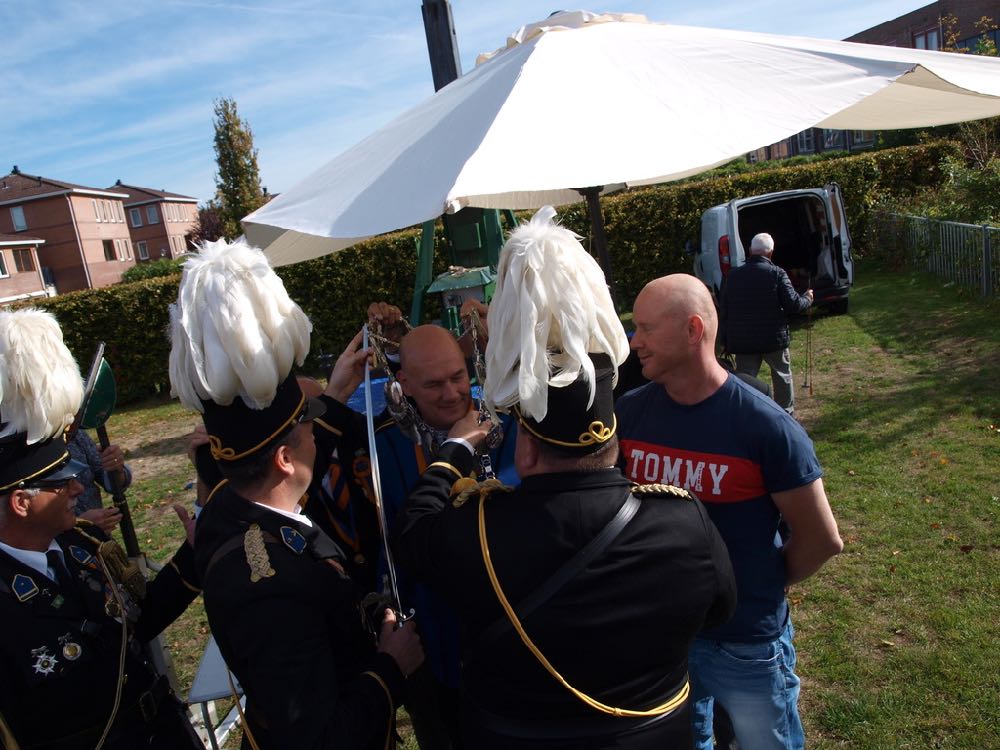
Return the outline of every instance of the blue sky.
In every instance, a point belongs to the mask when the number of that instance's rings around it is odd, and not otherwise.
[[[232,96],[254,132],[263,183],[272,193],[284,190],[433,91],[419,0],[154,0],[3,0],[0,4],[0,27],[4,33],[4,80],[0,92],[0,175],[16,164],[24,172],[96,187],[122,182],[183,193],[205,201],[214,195],[213,99]],[[844,0],[812,4],[801,0],[607,1],[586,10],[640,12],[654,21],[839,39],[924,5],[920,0]],[[507,35],[523,24],[541,19],[560,6],[524,0],[451,0],[463,70],[471,70],[476,54],[502,46]]]

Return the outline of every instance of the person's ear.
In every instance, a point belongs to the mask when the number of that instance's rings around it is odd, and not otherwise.
[[[276,449],[272,460],[272,467],[283,476],[291,476],[295,469],[290,447],[289,445],[283,444]]]
[[[22,489],[13,489],[9,495],[7,502],[8,506],[7,508],[8,512],[23,518],[27,517],[32,497],[29,493]]]

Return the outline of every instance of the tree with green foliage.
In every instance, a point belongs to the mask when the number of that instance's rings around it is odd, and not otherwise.
[[[198,207],[198,217],[197,222],[189,237],[190,242],[196,245],[217,240],[224,236],[225,230],[222,215],[223,211],[221,203],[218,199],[212,199],[207,203]]]
[[[215,101],[215,150],[218,169],[216,181],[218,200],[221,206],[221,216],[223,235],[228,239],[233,239],[242,234],[240,220],[263,204],[265,199],[261,185],[256,150],[253,145],[253,136],[248,123],[239,116],[235,99],[222,98]]]

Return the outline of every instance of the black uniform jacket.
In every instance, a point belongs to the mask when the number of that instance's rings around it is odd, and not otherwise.
[[[478,508],[485,501],[485,523],[489,551],[500,585],[514,607],[604,528],[626,500],[631,486],[619,470],[527,476],[513,493],[494,492],[485,500],[475,493],[464,502],[448,500],[453,482],[474,468],[469,451],[458,443],[446,443],[411,495],[398,525],[397,561],[411,573],[439,587],[452,599],[464,627],[463,688],[467,697],[467,723],[481,746],[515,746],[515,742],[490,740],[508,724],[528,727],[539,719],[567,727],[592,725],[598,734],[631,721],[603,715],[583,703],[545,671],[512,628],[485,643],[482,634],[497,620],[506,618],[485,570],[478,533]],[[629,709],[646,709],[664,703],[685,681],[688,647],[698,630],[726,621],[735,607],[735,586],[726,548],[698,500],[665,495],[644,497],[637,514],[600,556],[522,622],[529,637],[569,684],[608,705]],[[687,736],[687,712],[678,712],[663,730]],[[499,728],[480,731],[500,716]]]
[[[340,547],[315,525],[309,526],[252,503],[224,485],[217,489],[199,517],[196,540],[196,563],[203,580],[205,605],[211,629],[225,660],[247,694],[249,726],[259,747],[304,750],[315,748],[384,748],[404,680],[393,658],[375,651],[373,638],[362,626],[356,585],[341,570],[346,558]]]
[[[105,606],[113,600],[110,588],[96,557],[97,541],[108,539],[96,526],[80,520],[76,528],[56,537],[75,585],[70,591],[0,551],[0,619],[3,636],[0,640],[0,709],[21,748],[94,748],[110,715],[117,690],[122,624],[108,615]],[[148,642],[178,617],[198,594],[191,547],[186,542],[147,587],[139,618],[130,629],[131,647],[126,649],[125,682],[115,726],[139,719],[139,697],[152,686],[155,676],[135,641]]]
[[[720,336],[725,350],[734,354],[753,354],[777,351],[789,347],[790,335],[787,315],[805,311],[811,304],[808,298],[797,293],[784,269],[762,255],[752,255],[744,265],[731,270],[726,278],[721,293],[720,306]]]

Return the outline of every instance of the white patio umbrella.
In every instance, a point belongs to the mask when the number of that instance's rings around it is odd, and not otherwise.
[[[655,184],[694,174],[811,127],[864,130],[921,127],[1000,115],[1000,59],[920,50],[653,23],[640,16],[592,14],[580,11],[560,14],[521,29],[477,67],[317,170],[243,221],[248,239],[262,247],[277,266],[341,250],[364,238],[424,222],[468,206],[521,209],[579,201],[581,187]]]

